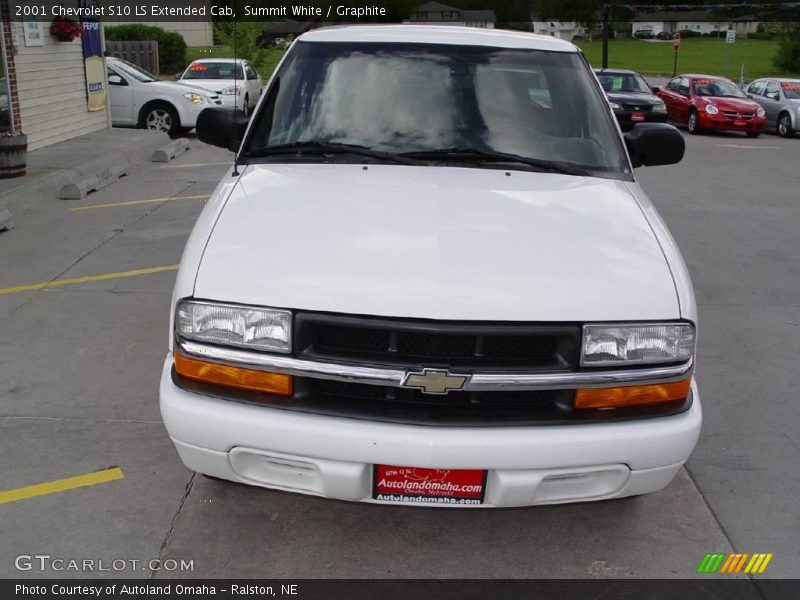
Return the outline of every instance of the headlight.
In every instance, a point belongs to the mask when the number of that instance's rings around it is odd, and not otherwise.
[[[715,115],[719,113],[719,109],[714,105],[712,104],[708,104],[705,107],[706,114]]]
[[[291,352],[291,334],[292,316],[289,311],[266,308],[233,305],[194,301],[182,301],[178,306],[176,316],[176,333],[182,338],[226,346],[232,346],[264,351],[286,353]]]
[[[616,103],[612,102],[610,103],[612,110],[617,111],[622,110],[622,106]]]
[[[641,365],[686,361],[692,357],[695,344],[695,331],[693,325],[686,323],[655,323],[636,325],[600,325],[588,324],[583,326],[583,343],[581,359],[581,365],[589,367]]]
[[[205,102],[204,97],[198,94],[189,92],[183,95],[186,99],[195,104],[204,104]]]
[[[224,95],[238,95],[240,92],[240,88],[237,86],[232,86],[222,89],[220,93]]]
[[[763,107],[759,107],[757,110],[757,116],[760,117],[764,117],[765,115],[765,110]]]
[[[653,105],[653,107],[652,112],[657,113],[667,113],[666,106],[663,102],[660,102]]]

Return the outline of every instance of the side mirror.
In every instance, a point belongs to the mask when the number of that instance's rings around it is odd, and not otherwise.
[[[123,86],[127,85],[124,79],[118,75],[114,74],[108,76],[108,85]]]
[[[202,110],[198,116],[196,124],[196,135],[202,142],[234,151],[238,150],[246,130],[248,119],[242,110],[229,107],[213,107]]]
[[[632,130],[623,136],[634,168],[642,166],[653,166],[675,164],[682,160],[685,150],[685,142],[683,136],[674,126],[661,123],[638,123]]]
[[[182,73],[179,73],[175,75],[174,78],[176,81],[180,81],[181,79]]]
[[[661,88],[658,86],[652,86],[651,89],[654,94],[659,92]]]
[[[767,94],[766,92],[766,97],[771,99],[774,100],[778,100],[779,98],[779,92],[768,92]]]

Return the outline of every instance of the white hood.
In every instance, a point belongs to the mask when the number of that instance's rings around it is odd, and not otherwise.
[[[249,165],[234,189],[210,237],[197,274],[194,296],[200,298],[277,307],[357,314],[459,320],[560,321],[673,319],[680,316],[675,286],[664,255],[641,210],[623,181],[500,170],[382,165],[293,165]]]
[[[215,95],[209,92],[209,90],[204,88],[182,84],[176,82],[162,81],[154,81],[146,84],[151,92],[155,92],[157,90],[161,90],[167,93],[185,93],[189,91],[209,97]]]

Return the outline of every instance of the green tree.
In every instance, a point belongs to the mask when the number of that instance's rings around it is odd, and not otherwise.
[[[786,23],[786,31],[780,38],[778,49],[773,61],[776,67],[782,71],[790,73],[800,73],[800,22]]]

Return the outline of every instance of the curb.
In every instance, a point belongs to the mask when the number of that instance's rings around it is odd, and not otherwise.
[[[13,229],[15,225],[12,214],[6,209],[0,208],[0,232]]]
[[[152,133],[122,147],[120,142],[112,151],[87,161],[75,167],[56,169],[19,186],[0,193],[0,231],[14,227],[13,213],[16,217],[36,211],[39,203],[60,198],[63,191],[67,198],[83,198],[86,194],[111,184],[118,180],[122,175],[130,173],[139,167],[149,163],[154,150],[164,146],[170,140],[166,134]]]
[[[189,141],[184,138],[177,139],[154,151],[151,157],[151,162],[165,163],[176,158],[176,157],[189,151],[190,147]]]

